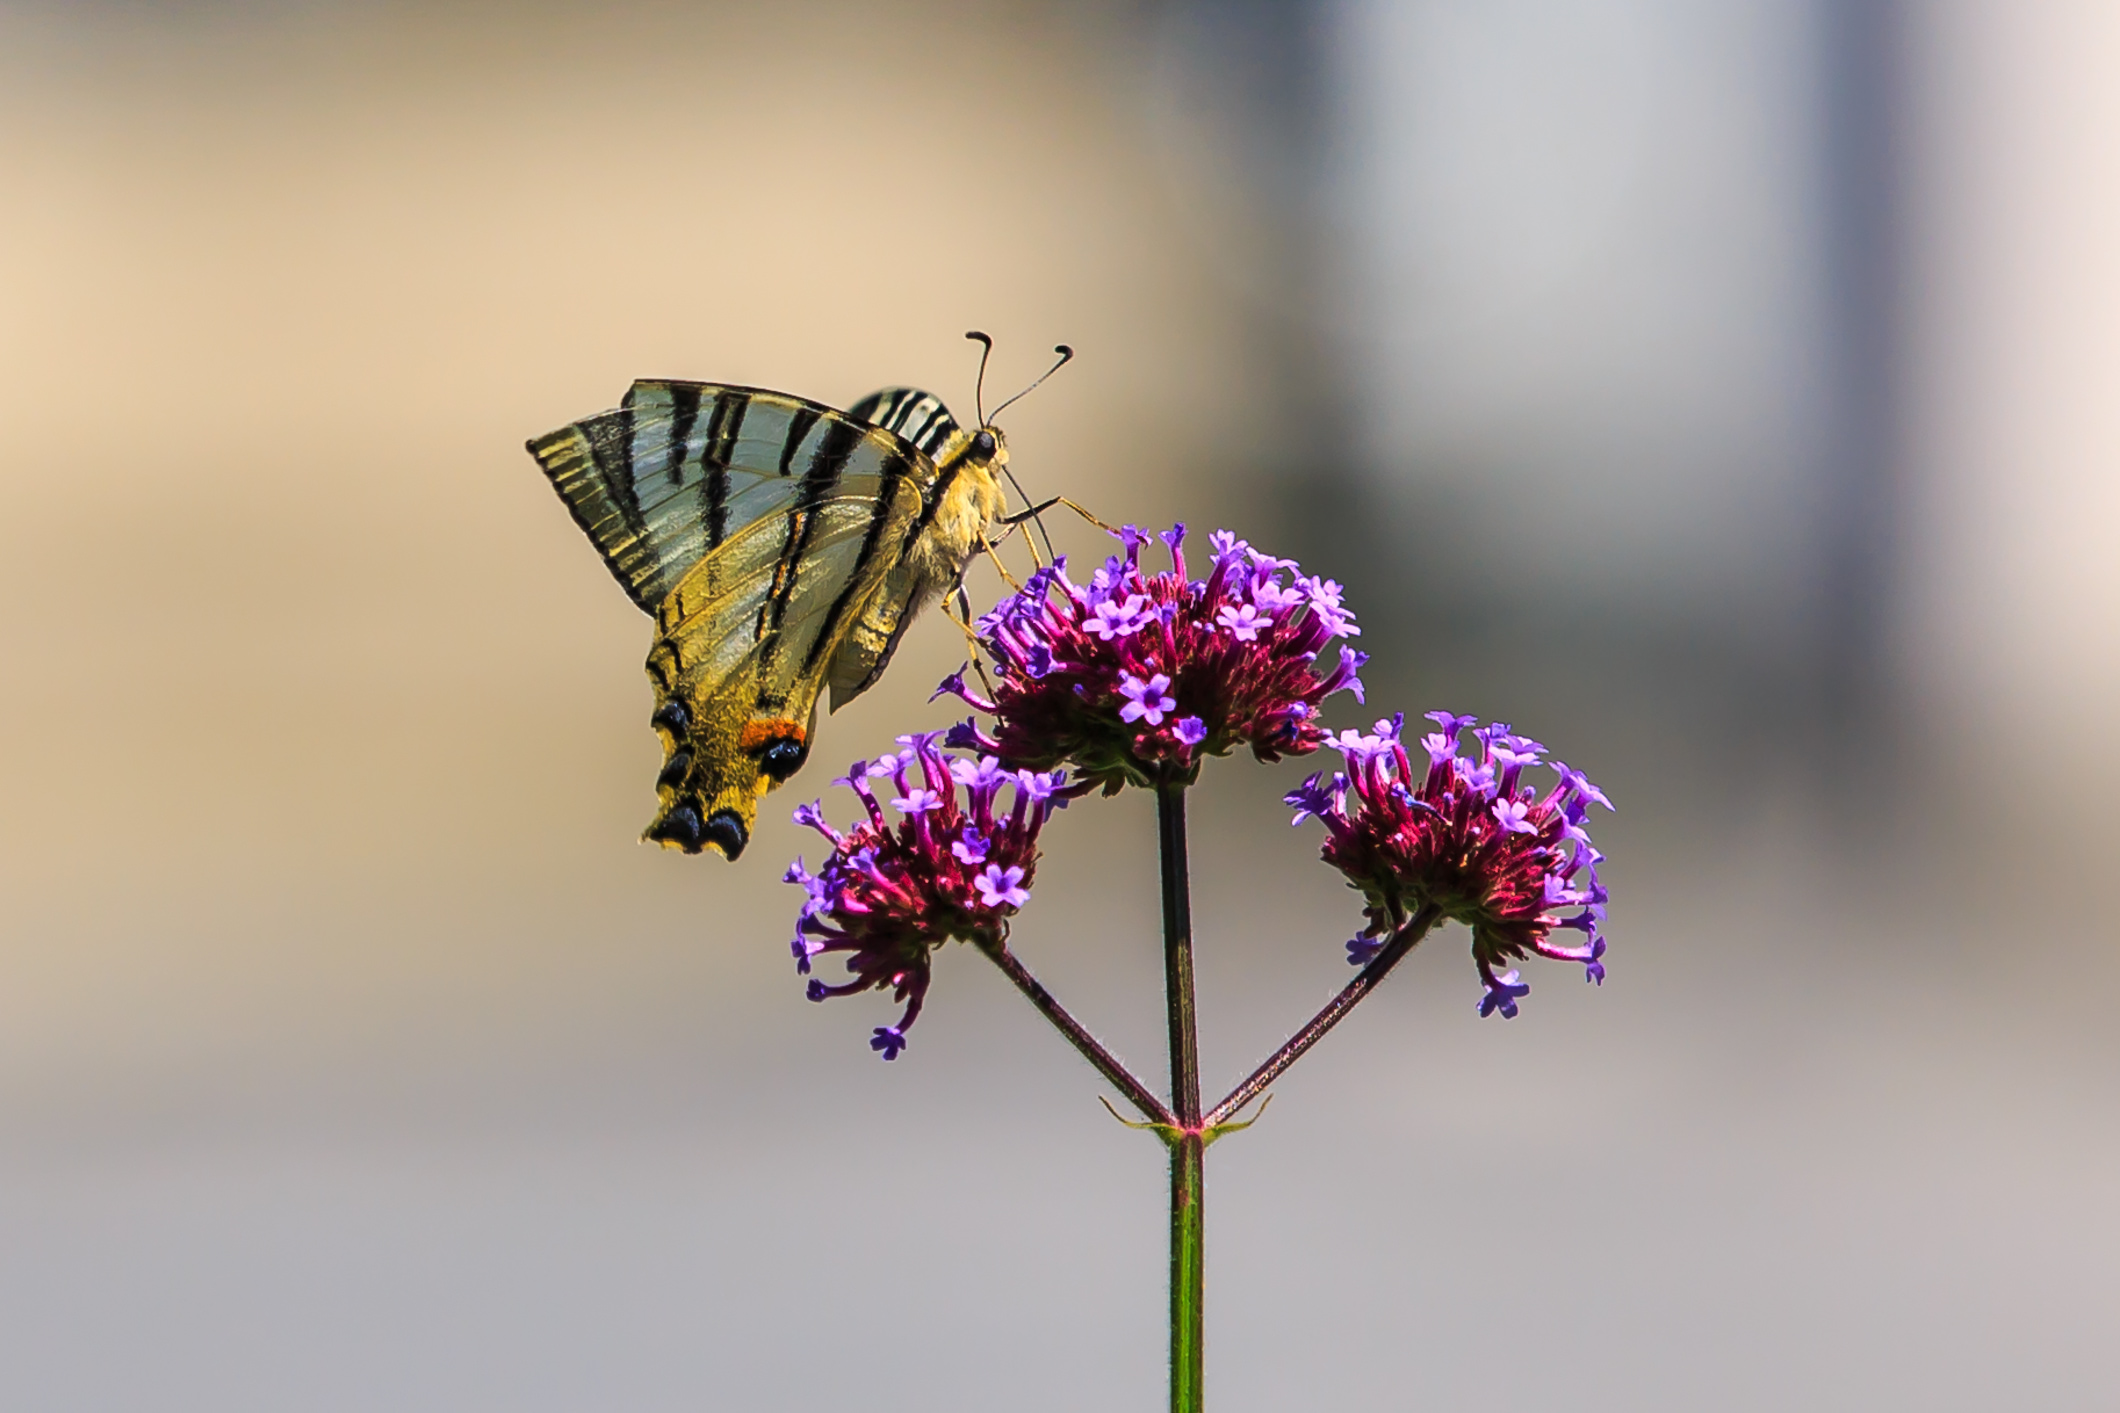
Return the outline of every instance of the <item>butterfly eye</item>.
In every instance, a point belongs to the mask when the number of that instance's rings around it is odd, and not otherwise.
[[[802,743],[783,739],[767,747],[760,756],[760,768],[776,782],[783,782],[799,769],[806,758],[807,750]]]
[[[689,725],[689,715],[681,702],[670,700],[658,707],[651,719],[651,726],[668,732],[674,736],[683,733]]]
[[[982,461],[989,460],[997,453],[997,441],[991,431],[982,428],[974,437],[971,444],[973,455]]]

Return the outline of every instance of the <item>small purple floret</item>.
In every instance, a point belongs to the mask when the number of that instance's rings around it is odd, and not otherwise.
[[[1005,868],[990,863],[973,881],[984,907],[993,908],[1019,908],[1029,900],[1029,891],[1019,886],[1026,870],[1016,865]]]
[[[1165,715],[1176,708],[1176,699],[1166,694],[1171,681],[1167,675],[1158,673],[1144,681],[1129,674],[1121,677],[1120,694],[1129,701],[1119,712],[1122,721],[1145,720],[1149,726],[1161,725]]]
[[[1498,1012],[1505,1020],[1516,1018],[1519,1009],[1517,1001],[1531,991],[1529,985],[1520,981],[1518,971],[1511,970],[1498,977],[1485,978],[1485,989],[1478,1008],[1479,1015],[1484,1017]]]

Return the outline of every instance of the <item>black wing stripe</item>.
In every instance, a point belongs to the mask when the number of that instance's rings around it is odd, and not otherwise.
[[[918,516],[907,528],[903,544],[908,549],[929,527],[937,515],[945,497],[966,463],[961,457],[947,466],[933,484],[922,489],[926,500]]]
[[[819,415],[818,409],[807,406],[798,406],[793,412],[778,458],[778,474],[784,478],[792,475],[792,463],[795,453],[806,439],[809,432]],[[858,436],[859,428],[857,423],[855,429]]]
[[[607,496],[619,512],[629,534],[637,544],[646,541],[648,531],[634,480],[632,462],[633,416],[630,405],[622,405],[617,411],[580,423],[591,461],[604,484]]]
[[[909,441],[919,446],[935,425],[937,418],[949,420],[947,411],[938,402],[916,428],[905,429],[903,433]]]
[[[725,540],[731,457],[742,420],[750,402],[750,395],[739,390],[725,390],[717,395],[710,417],[702,452],[704,476],[701,485],[707,546],[711,551]]]
[[[847,582],[829,607],[819,631],[812,637],[802,665],[804,674],[812,671],[828,648],[836,645],[839,624],[862,585],[867,568],[879,549],[899,483],[910,470],[911,460],[900,447],[893,447],[878,468],[879,486],[864,539]]]
[[[701,396],[699,386],[690,384],[672,384],[670,390],[672,405],[672,423],[665,448],[664,471],[668,483],[674,487],[682,482],[690,437],[699,412]]]
[[[938,411],[933,429],[915,443],[924,452],[931,457],[938,455],[943,447],[959,429],[953,419],[944,411]]]
[[[778,632],[798,578],[797,570],[815,534],[819,508],[838,481],[849,456],[868,434],[863,424],[835,416],[816,441],[805,470],[802,486],[788,510],[781,551],[769,593],[760,610],[755,637],[762,641],[768,632]],[[796,440],[792,436],[782,455],[783,468],[790,464]]]

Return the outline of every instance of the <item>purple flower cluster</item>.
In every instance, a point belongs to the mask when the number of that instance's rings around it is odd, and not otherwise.
[[[1412,913],[1427,907],[1472,928],[1472,950],[1484,987],[1479,1013],[1513,1018],[1529,988],[1515,970],[1496,973],[1501,964],[1533,954],[1584,964],[1587,980],[1602,983],[1607,892],[1597,874],[1603,855],[1594,848],[1584,824],[1590,804],[1613,806],[1579,771],[1553,761],[1559,780],[1542,798],[1520,780],[1525,768],[1541,764],[1544,747],[1498,723],[1473,731],[1482,751],[1477,761],[1459,754],[1459,736],[1476,718],[1435,711],[1436,732],[1421,738],[1427,766],[1417,774],[1401,737],[1403,717],[1378,722],[1371,736],[1348,730],[1332,742],[1346,760],[1346,773],[1313,776],[1285,799],[1297,810],[1293,824],[1315,815],[1329,832],[1321,855],[1366,894],[1370,927],[1348,945],[1350,963],[1365,964]],[[1563,945],[1552,938],[1556,928],[1582,932],[1581,945]]]
[[[1071,763],[1080,778],[1114,792],[1126,784],[1190,783],[1203,759],[1246,744],[1262,762],[1312,752],[1328,739],[1317,717],[1320,700],[1343,687],[1363,699],[1358,672],[1367,657],[1342,645],[1337,666],[1321,672],[1315,660],[1330,639],[1360,634],[1335,582],[1301,575],[1295,562],[1264,555],[1224,530],[1210,536],[1214,560],[1205,580],[1187,580],[1182,523],[1159,537],[1169,549],[1174,568],[1158,575],[1143,572],[1139,555],[1150,536],[1130,525],[1117,533],[1124,547],[1080,586],[1068,579],[1064,558],[1040,571],[976,625],[995,671],[988,699],[967,686],[962,671],[946,680],[936,694],[953,693],[993,719],[989,730],[970,720],[951,730],[948,743],[1033,769]]]
[[[868,817],[843,835],[828,824],[815,801],[794,811],[795,822],[818,829],[832,849],[815,875],[798,858],[784,877],[808,892],[791,947],[801,974],[820,953],[844,953],[853,980],[834,986],[814,977],[807,986],[811,1001],[888,987],[906,1007],[897,1024],[876,1028],[870,1045],[888,1061],[902,1051],[929,984],[931,950],[950,937],[996,947],[1006,936],[1010,919],[1028,900],[1038,857],[1037,838],[1046,818],[1081,787],[1066,787],[1064,771],[1005,770],[991,755],[974,760],[950,757],[934,747],[940,732],[898,737],[900,750],[872,762],[858,760],[840,781],[858,796]],[[895,788],[886,813],[870,782],[884,778]],[[1012,809],[999,808],[1003,785],[1013,787]]]

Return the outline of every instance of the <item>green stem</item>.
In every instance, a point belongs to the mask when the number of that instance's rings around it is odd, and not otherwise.
[[[1203,1199],[1205,1138],[1201,1124],[1195,992],[1189,900],[1184,785],[1164,782],[1157,787],[1172,1108],[1177,1119],[1177,1132],[1169,1138],[1171,1171],[1170,1326],[1170,1406],[1173,1413],[1199,1413],[1203,1406],[1204,1351],[1203,1347],[1204,1247]]]
[[[1170,1407],[1173,1413],[1200,1413],[1203,1407],[1204,1343],[1204,1226],[1203,1189],[1205,1140],[1201,1132],[1183,1132],[1170,1145],[1171,1179],[1170,1318]]]

